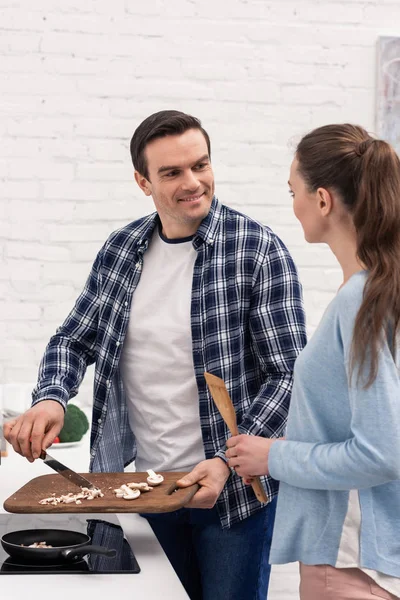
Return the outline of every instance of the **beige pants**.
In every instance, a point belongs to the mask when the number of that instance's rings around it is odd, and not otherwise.
[[[308,566],[300,563],[300,600],[378,600],[379,598],[387,600],[398,600],[398,598],[385,590],[375,583],[370,577],[360,570],[356,568],[337,568],[327,565]]]

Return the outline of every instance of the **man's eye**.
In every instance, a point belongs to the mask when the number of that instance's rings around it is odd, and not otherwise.
[[[177,171],[170,171],[172,172],[168,172],[166,175],[166,177],[173,177],[177,175]]]
[[[288,191],[290,196],[293,198],[294,197],[294,193],[290,188]]]
[[[196,171],[197,170],[202,170],[204,167],[205,169],[205,167],[207,163],[201,163],[195,166]]]

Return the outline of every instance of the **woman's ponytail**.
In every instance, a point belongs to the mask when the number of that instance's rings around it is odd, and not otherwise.
[[[367,388],[376,378],[379,360],[379,352],[389,335],[393,353],[400,322],[400,161],[392,147],[384,141],[372,138],[362,127],[348,124],[322,126],[303,137],[296,150],[299,170],[311,192],[315,191],[320,187],[333,190],[338,194],[352,216],[357,235],[357,256],[368,272],[363,300],[357,315],[353,336],[351,373],[356,369],[359,378],[365,371],[368,376],[362,376],[362,382]]]
[[[353,340],[352,364],[353,370],[357,364],[359,375],[365,366],[369,366],[369,375],[364,383],[368,387],[374,380],[377,373],[380,347],[385,341],[384,336],[392,336],[392,350],[394,355],[396,348],[394,341],[398,333],[400,320],[400,160],[390,145],[382,140],[372,140],[360,157],[361,166],[357,197],[354,204],[353,220],[357,233],[357,253],[360,260],[369,272],[364,292],[363,301],[356,318]]]

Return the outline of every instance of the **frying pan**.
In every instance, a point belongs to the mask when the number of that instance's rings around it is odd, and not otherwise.
[[[91,539],[88,535],[78,532],[56,529],[31,529],[6,533],[1,539],[1,543],[5,551],[12,557],[21,561],[53,563],[57,562],[73,561],[89,553],[100,554],[109,557],[114,557],[116,554],[116,550],[90,544]],[[28,547],[30,544],[42,542],[43,541],[52,546],[51,548],[32,548]]]

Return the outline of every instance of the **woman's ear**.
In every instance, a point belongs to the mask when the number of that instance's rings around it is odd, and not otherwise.
[[[137,171],[134,172],[135,179],[137,183],[140,188],[145,194],[146,196],[150,196],[152,194],[150,182],[142,175]]]
[[[329,215],[332,210],[333,206],[333,199],[331,193],[327,189],[323,188],[317,188],[317,202],[318,206],[321,216],[325,217]]]

